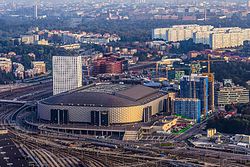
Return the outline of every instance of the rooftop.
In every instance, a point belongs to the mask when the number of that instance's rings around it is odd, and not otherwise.
[[[165,95],[165,94],[155,89],[140,85],[118,84],[107,84],[95,84],[84,87],[71,91],[54,96],[40,102],[49,105],[63,105],[71,106],[106,107],[124,107],[141,105],[147,103]]]

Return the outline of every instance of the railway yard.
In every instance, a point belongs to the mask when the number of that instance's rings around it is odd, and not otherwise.
[[[39,131],[31,131],[22,126],[22,119],[29,111],[23,112],[19,109],[25,105],[35,104],[35,101],[48,97],[52,95],[52,82],[36,83],[31,86],[9,90],[0,93],[0,122],[1,129],[8,129],[8,136],[2,136],[1,140],[8,140],[14,150],[19,150],[20,154],[17,155],[22,162],[19,166],[24,166],[28,164],[29,166],[70,167],[98,167],[135,166],[139,167],[150,166],[234,166],[250,166],[250,155],[248,154],[229,152],[221,150],[213,150],[194,147],[186,142],[188,138],[196,133],[200,127],[205,126],[205,122],[195,126],[184,134],[176,137],[167,138],[163,136],[157,143],[153,140],[125,141],[112,139],[98,138],[91,136],[84,135],[65,134],[61,132],[55,132],[39,133]],[[8,166],[18,167],[12,160],[0,155],[0,163],[2,158],[5,158],[1,167]],[[8,156],[11,151],[7,145],[0,145],[0,153],[3,148]],[[161,146],[166,142],[171,143],[171,146]],[[17,101],[24,101],[29,104],[18,104]],[[8,102],[1,100],[9,100]]]

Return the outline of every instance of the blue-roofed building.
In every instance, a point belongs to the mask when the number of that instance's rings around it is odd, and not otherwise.
[[[199,123],[201,119],[201,101],[199,99],[195,98],[175,98],[174,101],[173,106],[174,104],[173,110],[174,108],[174,114],[180,115],[181,116],[185,118],[192,119],[197,122]]]
[[[186,76],[186,75],[181,78],[180,83],[180,97],[183,98],[196,98],[200,100],[201,104],[201,113],[205,116],[206,116],[208,112],[208,108],[209,86],[209,81],[207,76],[198,75],[196,74],[191,74],[193,75]]]

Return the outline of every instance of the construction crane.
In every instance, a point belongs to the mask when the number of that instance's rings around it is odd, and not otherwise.
[[[208,59],[206,60],[197,60],[192,62],[207,62],[207,73],[210,74],[211,72],[211,63],[214,62],[229,62],[227,60],[223,59],[211,60],[210,57],[212,55],[208,54]],[[194,70],[193,72],[194,69],[192,69],[192,73],[194,73]]]
[[[209,83],[211,88],[209,94],[210,94],[209,101],[210,101],[209,104],[210,102],[209,109],[213,111],[214,111],[215,107],[214,100],[214,75],[211,71],[211,63],[214,62],[226,62],[224,61],[228,62],[227,61],[223,59],[224,60],[219,59],[221,60],[217,59],[218,60],[212,60],[210,59],[211,55],[209,54],[208,54],[207,58],[208,56],[207,60],[198,60],[193,62],[206,62],[207,64],[207,73],[202,73],[203,76],[208,76]],[[194,73],[194,68],[192,68],[192,73]]]

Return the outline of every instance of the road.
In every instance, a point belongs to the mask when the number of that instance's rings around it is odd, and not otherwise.
[[[155,66],[157,61],[151,61],[147,62],[142,62],[136,65],[130,66],[129,69],[131,71],[135,70],[139,70],[147,68],[153,66]]]
[[[200,123],[198,123],[193,126],[184,133],[179,135],[174,138],[174,140],[179,141],[184,141],[197,134],[204,128],[206,127],[207,121],[215,117],[213,116],[218,112],[214,112],[213,114],[208,117],[208,118],[204,120]]]

